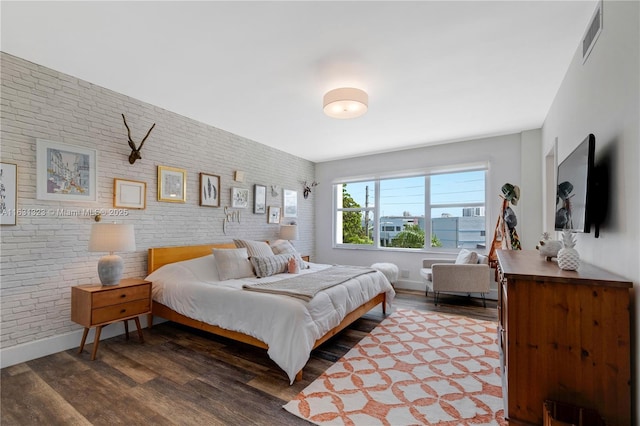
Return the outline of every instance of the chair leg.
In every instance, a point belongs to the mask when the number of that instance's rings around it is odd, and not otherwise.
[[[485,294],[483,293],[481,293],[482,301],[483,299],[483,305],[485,309],[486,307],[486,301]]]
[[[434,290],[434,305],[437,305],[439,296],[439,292],[435,292]]]

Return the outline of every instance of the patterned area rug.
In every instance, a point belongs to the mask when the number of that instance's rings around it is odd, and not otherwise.
[[[288,412],[319,425],[440,425],[505,425],[499,368],[496,323],[440,313],[429,313],[398,309],[383,321],[367,336],[284,407]]]

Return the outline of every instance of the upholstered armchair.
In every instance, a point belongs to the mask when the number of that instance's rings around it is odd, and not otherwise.
[[[423,259],[423,267],[420,272],[426,283],[426,295],[431,291],[434,293],[434,304],[438,304],[439,292],[454,293],[462,293],[466,294],[475,293],[480,293],[486,308],[485,294],[490,292],[491,274],[487,256],[479,255],[477,253],[466,250],[462,250],[456,259]]]

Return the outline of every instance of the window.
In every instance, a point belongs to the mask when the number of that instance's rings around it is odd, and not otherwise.
[[[486,246],[485,195],[485,180],[486,170],[473,170],[417,176],[373,180],[362,182],[348,182],[335,185],[336,209],[335,242],[337,246],[366,246],[378,248],[392,248],[421,249],[434,247],[451,248],[482,248]]]

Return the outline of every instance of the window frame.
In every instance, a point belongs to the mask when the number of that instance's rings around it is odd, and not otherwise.
[[[398,251],[423,252],[435,251],[439,253],[456,252],[460,250],[459,248],[431,247],[432,222],[431,209],[440,205],[431,205],[431,197],[430,178],[435,175],[451,174],[476,171],[482,171],[484,175],[484,201],[485,221],[484,229],[485,239],[485,249],[487,250],[490,243],[486,238],[489,234],[488,221],[490,213],[488,199],[489,163],[475,163],[415,172],[408,175],[407,171],[364,178],[338,178],[333,180],[332,213],[332,247],[339,249]],[[380,181],[402,178],[410,178],[412,177],[424,177],[424,210],[425,244],[422,248],[388,247],[380,245]],[[338,243],[338,234],[341,230],[338,226],[337,213],[345,211],[357,211],[362,212],[371,211],[373,215],[373,244]],[[362,182],[373,182],[375,190],[374,206],[357,208],[338,208],[338,202],[342,194],[342,185]],[[478,203],[449,203],[444,206],[469,207],[479,207]]]

